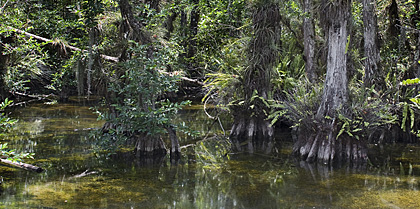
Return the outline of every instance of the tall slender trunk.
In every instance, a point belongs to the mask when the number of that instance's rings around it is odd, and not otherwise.
[[[312,0],[304,0],[303,5],[304,11],[304,15],[305,15],[303,23],[304,37],[304,55],[306,63],[305,66],[307,77],[310,82],[315,82],[316,78],[317,78],[315,60],[315,44],[314,37],[315,37],[314,33],[315,31],[313,17],[313,9]]]
[[[364,34],[364,51],[365,61],[364,59],[365,74],[363,78],[364,86],[370,88],[374,83],[376,86],[383,85],[383,80],[380,73],[379,74],[380,68],[380,54],[378,42],[377,25],[375,10],[375,0],[363,0],[363,12]]]
[[[3,53],[6,49],[3,47],[5,46],[4,44],[10,44],[14,42],[14,40],[13,35],[12,35],[8,37],[3,37],[0,33],[0,41],[2,44],[0,44],[0,101],[4,101],[5,98],[9,97],[9,94],[6,88],[4,77],[7,72],[7,68],[9,59],[9,57],[8,53]]]
[[[167,31],[165,34],[165,38],[168,39],[170,38],[171,34],[174,30],[174,24],[173,24],[178,15],[179,14],[175,12],[177,11],[171,11],[171,13],[167,18],[164,24],[165,27]]]
[[[89,31],[89,41],[88,56],[87,73],[86,71],[87,77],[86,75],[87,81],[87,92],[86,94],[88,99],[91,93],[91,83],[92,79],[91,77],[93,69],[94,57],[93,51],[93,47],[95,43],[95,28],[91,28]]]
[[[4,100],[7,96],[6,92],[4,79],[3,79],[5,75],[6,71],[8,56],[3,54],[3,50],[4,50],[2,45],[0,45],[0,101],[4,101]]]
[[[193,0],[194,5],[190,15],[189,35],[189,43],[188,47],[187,58],[192,58],[194,55],[195,57],[196,45],[196,36],[198,32],[198,24],[200,16],[198,5],[199,1],[197,0]]]
[[[198,32],[198,24],[200,16],[200,12],[198,6],[199,0],[193,0],[192,2],[194,5],[192,10],[190,14],[190,20],[188,38],[188,42],[186,58],[193,58],[196,54],[197,48],[196,50],[197,46],[196,36]],[[194,78],[202,76],[201,75],[201,73],[196,69],[198,69],[194,60],[195,59],[190,59],[192,60],[188,60],[188,67],[187,65],[189,75]]]
[[[398,7],[396,0],[392,0],[390,5],[388,7],[388,15],[389,23],[388,30],[388,34],[390,42],[390,48],[393,49],[399,49],[400,44],[399,43],[401,32],[399,25],[400,26],[401,25],[399,16]]]

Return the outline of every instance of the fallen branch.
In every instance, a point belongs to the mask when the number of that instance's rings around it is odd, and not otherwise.
[[[88,170],[84,171],[83,173],[75,175],[67,179],[71,179],[84,177],[90,175],[99,173],[96,171],[92,171],[88,172]]]
[[[24,102],[13,103],[9,105],[9,107],[18,106],[23,106],[27,104],[32,102],[36,102],[40,100],[36,99],[30,99],[32,100],[22,101]]]
[[[45,99],[51,99],[52,96],[53,98],[56,97],[56,96],[52,94],[46,95],[31,95],[18,92],[9,92],[13,95],[16,95],[26,97],[40,100]]]
[[[26,170],[34,171],[35,172],[39,173],[43,172],[44,169],[41,168],[33,165],[20,162],[15,162],[8,160],[4,159],[0,159],[0,162],[6,164],[22,168]]]
[[[31,37],[44,42],[52,43],[53,41],[50,39],[49,39],[32,34],[22,30],[10,27],[6,27],[10,30],[13,30],[17,32],[25,35],[26,36]],[[119,60],[119,58],[118,57],[114,57],[101,54],[100,56],[104,59],[110,61],[114,62],[118,62]],[[88,52],[86,51],[88,50],[83,50],[79,48],[63,43],[63,46],[74,51]]]
[[[29,98],[29,100],[23,101],[17,103],[13,103],[9,106],[20,106],[28,104],[26,103],[36,102],[42,100],[48,100],[53,101],[57,96],[53,94],[45,95],[34,95],[26,94],[18,92],[9,92],[10,94],[20,96]]]

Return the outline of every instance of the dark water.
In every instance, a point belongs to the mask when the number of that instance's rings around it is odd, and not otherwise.
[[[19,150],[24,150],[36,153],[35,159],[27,162],[43,167],[47,170],[40,174],[4,166],[0,166],[0,172],[4,179],[0,196],[0,208],[420,208],[419,178],[420,170],[420,147],[412,146],[372,147],[372,160],[374,164],[360,167],[345,167],[333,169],[325,166],[294,162],[285,157],[290,151],[287,144],[278,149],[278,158],[257,155],[233,154],[222,162],[216,162],[205,164],[184,160],[175,166],[166,159],[152,165],[136,158],[129,152],[107,158],[95,155],[92,149],[93,139],[88,137],[90,129],[101,127],[103,121],[97,121],[95,116],[89,108],[90,104],[74,103],[65,104],[34,104],[27,107],[13,110],[13,116],[19,119],[16,129],[3,140]],[[206,116],[196,105],[191,108],[183,111],[180,119],[185,121],[204,135],[215,132],[224,133],[218,123],[214,124],[212,120],[206,120]],[[183,145],[192,142],[186,135],[181,138]],[[288,144],[284,138],[281,143]]]

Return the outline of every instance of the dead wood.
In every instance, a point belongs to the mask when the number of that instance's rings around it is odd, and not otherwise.
[[[52,43],[54,42],[50,39],[49,39],[29,33],[25,31],[10,27],[7,27],[8,29],[13,30],[26,36],[31,37],[44,42]],[[119,58],[101,54],[100,56],[104,59],[110,61],[114,62],[118,62],[119,60]],[[63,43],[62,44],[62,45],[71,50],[76,51],[87,52],[87,50],[83,50],[79,48]]]
[[[0,162],[6,164],[17,167],[22,168],[26,170],[33,171],[39,173],[43,172],[45,170],[41,168],[30,164],[19,162],[15,162],[8,160],[4,159],[0,159]]]

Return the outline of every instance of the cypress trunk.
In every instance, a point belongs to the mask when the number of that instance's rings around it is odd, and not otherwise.
[[[194,6],[192,11],[191,12],[190,16],[189,35],[189,40],[188,47],[187,58],[191,58],[195,56],[197,42],[196,44],[196,36],[198,32],[198,24],[200,16],[198,5],[199,1],[197,0],[193,0]]]
[[[326,12],[329,20],[327,33],[328,39],[328,43],[327,70],[322,100],[311,127],[300,127],[298,137],[293,149],[293,153],[299,156],[304,160],[311,162],[318,161],[326,164],[345,160],[353,162],[364,162],[367,158],[367,150],[363,141],[360,141],[345,134],[339,134],[339,127],[338,111],[345,110],[349,99],[348,95],[347,60],[347,39],[349,34],[348,30],[348,26],[350,18],[350,0],[337,0],[327,2]]]
[[[246,151],[250,152],[259,151],[266,153],[270,153],[274,143],[273,138],[274,130],[266,119],[266,115],[269,111],[269,108],[264,101],[270,99],[270,86],[271,72],[273,67],[277,61],[278,55],[276,43],[278,42],[278,34],[274,33],[278,31],[280,15],[278,5],[271,3],[257,2],[255,8],[253,15],[253,23],[254,35],[250,43],[248,50],[248,58],[249,65],[245,73],[243,81],[244,91],[244,103],[231,108],[234,115],[234,122],[230,136],[233,145],[233,149],[237,151]]]

